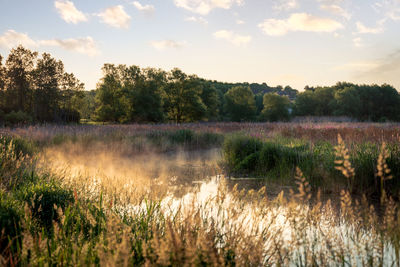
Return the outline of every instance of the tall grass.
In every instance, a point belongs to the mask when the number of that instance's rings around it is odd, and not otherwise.
[[[138,180],[131,177],[105,177],[103,173],[77,172],[72,175],[73,168],[63,170],[46,168],[46,162],[37,167],[34,160],[26,160],[25,155],[15,156],[15,147],[11,141],[3,150],[8,152],[0,155],[0,161],[12,166],[19,166],[22,174],[13,187],[7,181],[1,190],[0,209],[1,243],[1,265],[58,265],[79,266],[83,265],[154,266],[307,266],[352,266],[359,265],[396,266],[400,264],[400,205],[388,190],[395,188],[397,175],[396,171],[397,149],[394,143],[349,144],[347,138],[333,143],[323,140],[314,143],[290,138],[267,139],[263,137],[252,138],[241,134],[225,139],[224,151],[232,163],[231,167],[242,166],[234,171],[256,172],[260,174],[273,170],[270,175],[293,174],[284,178],[297,185],[289,195],[282,193],[270,200],[265,187],[256,190],[239,190],[237,186],[229,188],[224,177],[204,178],[204,182],[180,195],[175,195],[169,190],[170,184],[163,186],[159,179]],[[354,196],[354,190],[360,187],[356,184],[358,171],[371,164],[375,182],[384,186],[379,187],[379,210],[374,209],[366,195]],[[328,188],[328,178],[340,184],[340,202],[338,206],[322,197],[322,192],[316,188],[318,176],[324,178],[321,184]],[[174,142],[192,143],[190,133],[183,131],[178,133]],[[107,158],[101,162],[109,162],[107,168],[122,168],[121,159],[111,160]],[[1,168],[4,177],[12,177],[13,168]],[[87,149],[87,145],[72,155],[77,155]],[[92,159],[100,161],[101,157],[95,153]],[[122,147],[128,138],[122,135]],[[167,134],[174,135],[175,129]]]

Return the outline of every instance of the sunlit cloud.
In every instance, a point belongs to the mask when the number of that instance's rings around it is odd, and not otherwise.
[[[360,47],[364,46],[363,43],[362,38],[358,37],[357,37],[353,39],[353,43],[355,47]]]
[[[162,40],[158,41],[154,41],[150,42],[150,45],[154,48],[158,50],[175,49],[179,49],[184,47],[187,43],[186,41],[182,41],[180,42],[172,40]]]
[[[351,14],[346,10],[340,6],[335,4],[322,4],[320,7],[321,9],[326,11],[337,16],[339,16],[343,17],[348,20],[351,18]]]
[[[189,11],[199,14],[203,15],[207,15],[211,10],[218,8],[226,9],[230,9],[233,5],[240,5],[244,4],[244,0],[174,0],[175,5],[178,7],[183,8]]]
[[[362,23],[360,21],[356,22],[356,25],[358,33],[365,34],[378,34],[383,32],[384,30],[383,23],[384,25],[385,20],[381,20],[380,22],[379,20],[376,27],[368,27],[366,26]]]
[[[237,19],[236,22],[236,24],[241,25],[245,24],[245,21],[241,20],[242,19]]]
[[[252,40],[252,37],[248,35],[241,35],[237,34],[232,31],[222,30],[221,30],[214,33],[214,37],[217,39],[220,39],[225,40],[237,46],[241,46],[246,45]]]
[[[374,5],[374,8],[379,12],[384,14],[386,18],[388,18],[395,21],[399,21],[400,19],[400,1],[398,0],[382,0],[378,2],[377,1]]]
[[[185,21],[199,23],[205,25],[209,24],[208,23],[208,21],[203,17],[189,16],[191,17],[185,17]]]
[[[257,26],[267,35],[276,36],[281,36],[286,34],[292,31],[317,32],[335,32],[335,31],[343,28],[343,25],[339,22],[332,19],[320,17],[304,13],[293,13],[289,18],[284,20],[278,19],[267,19],[263,22]]]
[[[40,45],[47,46],[53,46],[60,47],[66,50],[75,52],[83,54],[90,56],[94,56],[99,54],[99,51],[92,37],[88,37],[84,38],[68,39],[60,40],[62,39],[45,40],[39,41]]]
[[[123,7],[124,6],[119,5],[112,7],[108,8],[99,14],[98,15],[102,20],[102,22],[110,26],[117,28],[125,28],[125,29],[129,28],[129,26],[131,18],[125,11]]]
[[[298,0],[275,0],[275,2],[273,6],[274,9],[279,11],[286,10],[291,10],[299,7],[299,5]]]
[[[8,49],[21,45],[28,47],[33,47],[37,46],[37,42],[32,39],[25,33],[20,33],[11,29],[9,30],[8,30],[0,36],[0,46]]]
[[[65,0],[59,0],[54,2],[54,4],[56,8],[62,19],[68,23],[71,23],[76,24],[80,22],[83,22],[88,20],[87,16],[76,8],[73,2]]]
[[[155,9],[156,8],[152,5],[143,5],[139,2],[138,1],[134,1],[133,3],[132,1],[132,5],[138,10],[148,15],[150,15],[154,13]]]
[[[100,53],[97,47],[95,42],[92,37],[64,39],[34,40],[25,33],[19,33],[13,30],[7,30],[4,34],[0,36],[0,46],[9,49],[21,45],[28,47],[50,46],[59,47],[65,50],[79,53],[84,54],[90,56],[94,56]]]

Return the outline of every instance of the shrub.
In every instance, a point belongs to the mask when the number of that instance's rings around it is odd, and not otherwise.
[[[0,183],[2,188],[7,189],[11,189],[18,185],[22,183],[26,175],[31,172],[33,167],[30,159],[25,156],[21,151],[25,149],[22,142],[17,142],[18,146],[17,150],[13,140],[14,139],[0,138]]]
[[[31,116],[25,112],[19,111],[17,112],[13,111],[4,116],[6,126],[12,126],[22,124],[32,123],[33,120]]]
[[[258,154],[262,148],[263,144],[260,140],[251,137],[235,135],[225,139],[223,146],[223,153],[226,166],[229,170],[236,172],[240,172],[244,170],[251,171],[255,169],[250,166],[254,163],[254,159],[258,158],[257,152]]]
[[[60,208],[64,211],[70,204],[74,202],[74,198],[71,190],[65,189],[53,181],[46,181],[45,179],[41,179],[38,183],[31,183],[27,184],[21,188],[17,194],[17,197],[21,200],[25,201],[28,205],[32,213],[33,218],[35,218],[39,225],[39,226],[44,227],[47,232],[52,231],[53,221],[59,222],[59,216],[57,212],[57,208]]]
[[[12,200],[8,199],[4,192],[0,192],[0,254],[10,256],[16,253],[22,244],[22,238],[21,234],[22,230],[21,223],[21,217],[20,213],[16,207],[16,204]]]

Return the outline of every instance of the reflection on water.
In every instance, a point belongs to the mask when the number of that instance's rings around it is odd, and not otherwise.
[[[68,146],[48,149],[43,155],[43,166],[63,177],[63,181],[80,190],[80,194],[88,198],[98,196],[102,191],[105,200],[114,203],[113,209],[121,213],[135,215],[146,211],[150,202],[157,202],[163,217],[184,222],[195,217],[197,224],[205,229],[214,228],[220,235],[219,246],[223,246],[233,235],[260,243],[263,248],[263,256],[267,263],[280,256],[302,262],[309,257],[308,252],[313,250],[313,255],[324,255],[331,253],[334,263],[343,253],[343,261],[359,265],[365,264],[368,257],[374,257],[384,250],[384,262],[391,262],[396,259],[393,246],[387,242],[378,246],[376,241],[380,238],[379,233],[373,228],[360,228],[356,221],[346,220],[334,209],[329,201],[311,206],[298,199],[286,199],[283,194],[267,197],[268,188],[264,189],[259,181],[246,179],[239,180],[229,179],[216,174],[220,173],[217,165],[220,155],[217,150],[189,154],[185,152],[167,155],[159,155],[155,154],[122,156],[115,151],[106,151],[101,146],[83,150],[78,147]],[[243,189],[232,185],[241,181]],[[333,262],[326,261],[327,266]],[[288,266],[292,263],[288,260]]]

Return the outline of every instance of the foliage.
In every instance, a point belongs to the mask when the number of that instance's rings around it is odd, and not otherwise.
[[[255,99],[253,92],[251,91],[249,87],[238,86],[230,89],[225,94],[225,110],[231,121],[249,121],[253,120],[256,114],[256,110]]]
[[[64,116],[67,109],[70,115],[78,110],[78,103],[72,99],[80,98],[80,93],[83,89],[83,84],[76,79],[73,74],[65,73],[63,63],[53,58],[47,53],[43,53],[40,58],[37,53],[21,46],[11,49],[4,68],[0,62],[0,109],[9,115],[8,124],[38,122],[66,122],[71,116]],[[7,117],[5,117],[6,122],[7,124]]]
[[[278,121],[288,121],[290,116],[289,112],[290,104],[289,98],[285,96],[281,96],[277,94],[273,94],[269,93],[270,94],[265,94],[263,98],[263,105],[264,107],[262,111],[260,116],[262,120],[273,121],[273,122]]]

